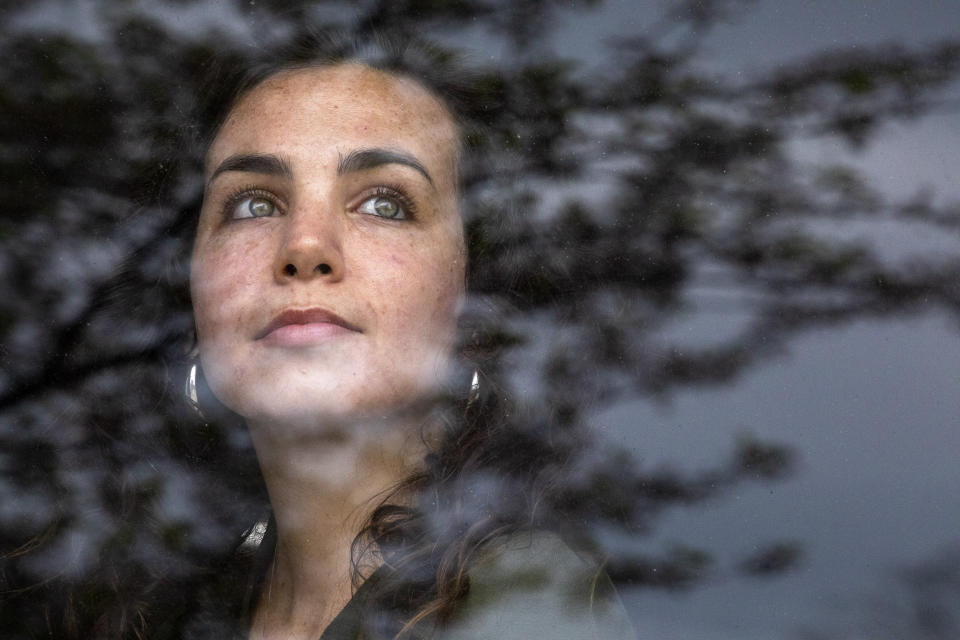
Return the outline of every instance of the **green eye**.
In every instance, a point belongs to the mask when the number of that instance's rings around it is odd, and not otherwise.
[[[379,195],[374,197],[369,198],[361,203],[357,210],[362,213],[373,215],[387,219],[407,219],[407,213],[397,198],[391,196]]]
[[[398,203],[391,199],[381,197],[375,200],[373,206],[378,215],[388,218],[394,218],[401,214],[401,209]]]
[[[269,217],[277,214],[277,207],[272,201],[266,198],[257,196],[258,197],[248,197],[236,203],[231,212],[231,217],[235,219],[252,218]]]
[[[275,209],[274,204],[264,199],[259,198],[255,199],[251,199],[248,205],[248,210],[253,217],[262,217],[272,215]]]

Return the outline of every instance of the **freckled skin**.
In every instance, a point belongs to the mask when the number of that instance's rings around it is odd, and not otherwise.
[[[252,422],[340,419],[370,415],[403,405],[435,388],[447,365],[464,287],[465,256],[462,223],[458,208],[455,177],[457,131],[446,109],[418,84],[356,64],[276,73],[243,97],[231,112],[207,153],[207,180],[224,159],[239,154],[272,154],[283,158],[291,168],[292,178],[237,170],[224,172],[208,184],[199,220],[191,268],[191,286],[202,365],[211,388],[223,403]],[[305,347],[275,347],[256,337],[280,311],[314,307],[325,308],[360,328]],[[338,160],[352,151],[378,147],[405,152],[420,161],[433,179],[433,185],[414,169],[396,163],[337,176]],[[357,210],[374,188],[400,186],[416,206],[416,213],[406,220],[389,220]],[[277,204],[277,215],[231,220],[230,196],[249,188],[268,193]],[[330,272],[322,275],[311,267],[329,265]],[[283,270],[290,264],[297,267],[296,277]]]

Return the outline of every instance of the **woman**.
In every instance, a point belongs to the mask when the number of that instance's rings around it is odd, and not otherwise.
[[[403,64],[416,50],[389,46],[379,60],[358,60],[356,50],[317,54],[320,40],[287,54],[244,82],[219,122],[205,157],[205,194],[193,249],[191,284],[201,365],[214,396],[248,423],[273,510],[277,543],[249,612],[250,638],[297,638],[374,636],[527,637],[536,632],[558,637],[622,637],[630,631],[621,610],[602,591],[604,576],[553,536],[534,532],[526,499],[507,494],[532,492],[532,483],[494,476],[519,460],[496,447],[495,403],[466,398],[460,411],[487,411],[486,421],[464,414],[447,423],[434,408],[450,387],[458,315],[464,304],[467,255],[458,197],[461,130],[447,102]],[[372,500],[387,497],[365,526]]]
[[[157,586],[95,631],[104,637],[395,638],[527,638],[539,633],[555,638],[621,638],[633,633],[599,563],[581,556],[548,529],[564,514],[550,491],[551,474],[569,453],[562,442],[550,442],[539,421],[514,415],[490,382],[462,360],[468,253],[458,196],[463,130],[452,110],[458,77],[443,74],[427,49],[380,42],[365,48],[318,37],[232,80],[219,107],[206,110],[204,197],[193,244],[190,274],[198,357],[192,364],[188,396],[209,416],[214,400],[247,423],[269,498],[272,513],[246,535],[225,563],[215,563],[195,591],[175,596]],[[453,93],[440,90],[452,78]]]
[[[194,246],[191,278],[200,356],[206,378],[218,399],[248,422],[277,522],[277,552],[252,623],[253,637],[316,637],[349,600],[351,584],[350,550],[363,504],[403,478],[413,461],[424,456],[417,439],[418,413],[394,410],[437,389],[453,339],[456,312],[463,295],[465,254],[455,186],[457,132],[444,107],[413,81],[390,78],[361,65],[346,65],[278,71],[244,93],[221,125],[206,157],[206,190]]]

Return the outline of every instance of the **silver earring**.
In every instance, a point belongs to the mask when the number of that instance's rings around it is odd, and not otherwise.
[[[479,374],[477,370],[474,370],[467,399],[467,405],[468,407],[474,404],[479,399],[480,393],[480,387]]]
[[[184,392],[188,403],[201,419],[206,420],[207,418],[200,407],[197,389],[197,385],[198,363],[193,363],[190,367],[186,380]]]

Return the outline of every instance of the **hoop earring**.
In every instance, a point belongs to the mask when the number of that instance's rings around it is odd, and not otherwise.
[[[472,406],[479,399],[480,393],[480,385],[479,374],[477,370],[474,370],[467,399],[467,407]]]
[[[197,389],[198,364],[195,361],[190,367],[187,375],[184,392],[187,402],[199,417],[206,422],[207,418],[200,407]]]

